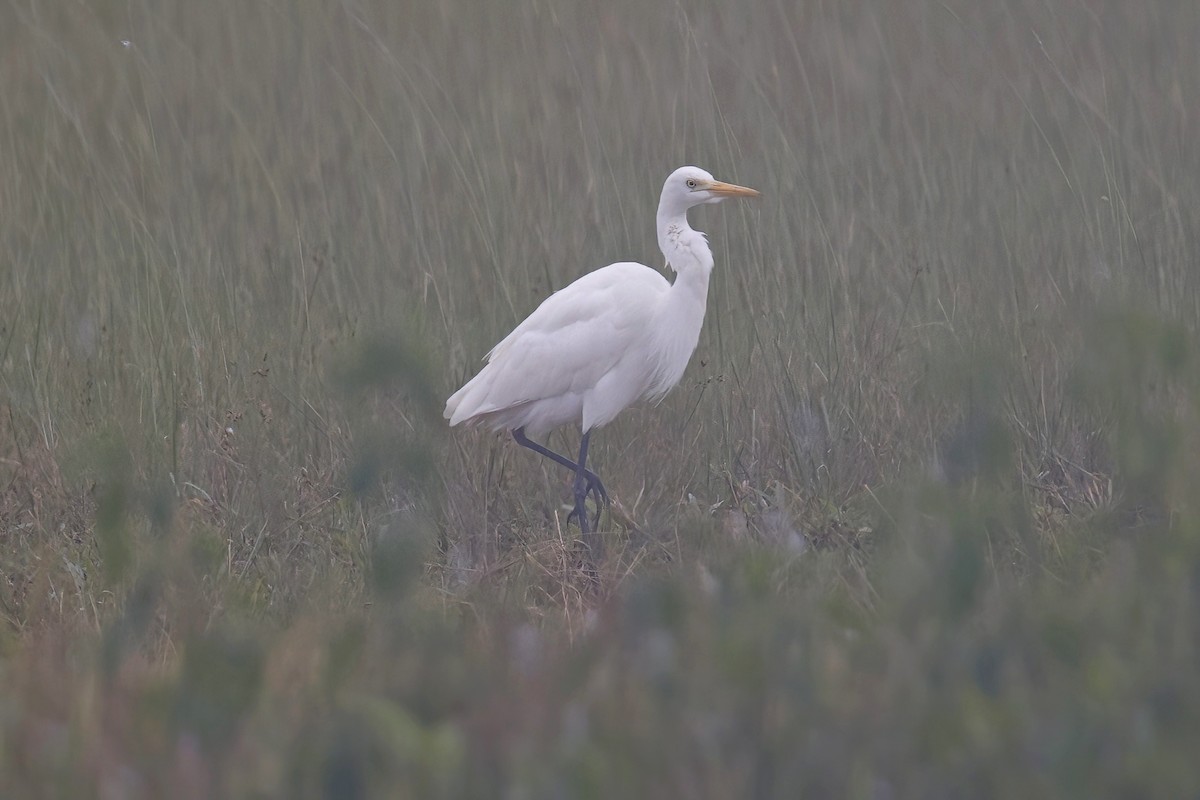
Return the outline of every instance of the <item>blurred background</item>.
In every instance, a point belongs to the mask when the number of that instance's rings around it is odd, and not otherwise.
[[[1191,796],[1200,790],[1200,571],[1199,221],[1200,7],[1192,3],[764,0],[739,4],[379,2],[14,2],[0,13],[0,685],[0,794],[35,797],[677,796],[682,797]],[[498,435],[445,428],[443,399],[479,368],[483,354],[554,289],[614,260],[662,266],[652,222],[663,178],[685,162],[762,191],[762,200],[693,211],[717,257],[704,332],[682,384],[658,406],[634,408],[593,438],[593,462],[616,502],[601,526],[608,555],[592,581],[566,521],[569,478]],[[562,430],[549,445],[572,451],[579,432]]]

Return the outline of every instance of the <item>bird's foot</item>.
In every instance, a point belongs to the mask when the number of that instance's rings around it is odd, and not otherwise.
[[[572,520],[578,521],[585,518],[581,515],[586,514],[586,498],[591,496],[595,505],[595,519],[592,527],[598,527],[601,517],[603,507],[608,505],[610,501],[606,490],[598,476],[589,470],[585,470],[583,485],[576,485],[576,504],[573,510],[567,515],[567,523],[570,524]]]

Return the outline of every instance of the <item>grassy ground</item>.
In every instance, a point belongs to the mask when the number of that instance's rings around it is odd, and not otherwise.
[[[17,0],[0,12],[0,687],[0,795],[7,797],[1189,797],[1200,793],[1200,412],[1200,181],[1200,10],[1192,3],[901,2],[605,3],[42,3]],[[616,502],[602,526],[607,552],[598,584],[588,579],[566,517],[567,477],[499,437],[444,428],[440,402],[478,367],[480,356],[551,290],[611,260],[659,262],[651,221],[663,177],[684,162],[763,190],[764,200],[695,213],[717,256],[705,333],[682,384],[658,407],[633,409],[594,438],[593,458]]]

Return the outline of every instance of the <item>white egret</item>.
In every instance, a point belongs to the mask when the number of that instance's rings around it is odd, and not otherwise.
[[[585,466],[591,431],[612,421],[621,411],[642,398],[659,399],[678,383],[696,346],[705,313],[709,279],[714,260],[705,235],[690,226],[685,213],[693,206],[718,202],[731,197],[756,197],[756,190],[715,180],[711,174],[692,165],[676,169],[664,183],[657,214],[658,244],[677,278],[671,284],[656,270],[637,263],[618,262],[585,275],[549,297],[488,353],[486,367],[447,400],[444,415],[452,426],[463,422],[511,432],[516,441],[574,472],[574,512],[588,548],[594,552],[585,505],[588,494],[595,495],[598,524],[601,502],[609,500],[599,477]],[[529,439],[571,422],[581,424],[582,437],[576,462]]]

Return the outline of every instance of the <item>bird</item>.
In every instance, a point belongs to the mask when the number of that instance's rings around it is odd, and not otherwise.
[[[624,409],[641,400],[659,401],[679,382],[700,338],[714,259],[705,234],[690,227],[686,214],[690,208],[731,198],[761,196],[755,189],[717,180],[710,173],[693,165],[675,169],[664,182],[656,215],[658,244],[676,279],[671,283],[656,269],[634,262],[618,262],[590,272],[549,296],[486,355],[486,366],[447,399],[444,416],[452,427],[464,423],[510,433],[518,444],[550,459],[574,473],[574,509],[567,517],[577,519],[585,546],[595,555],[601,543],[592,539],[586,505],[589,494],[594,498],[598,527],[601,507],[610,500],[600,478],[586,466],[591,432],[615,419]],[[569,423],[581,426],[579,455],[574,461],[533,440]]]

